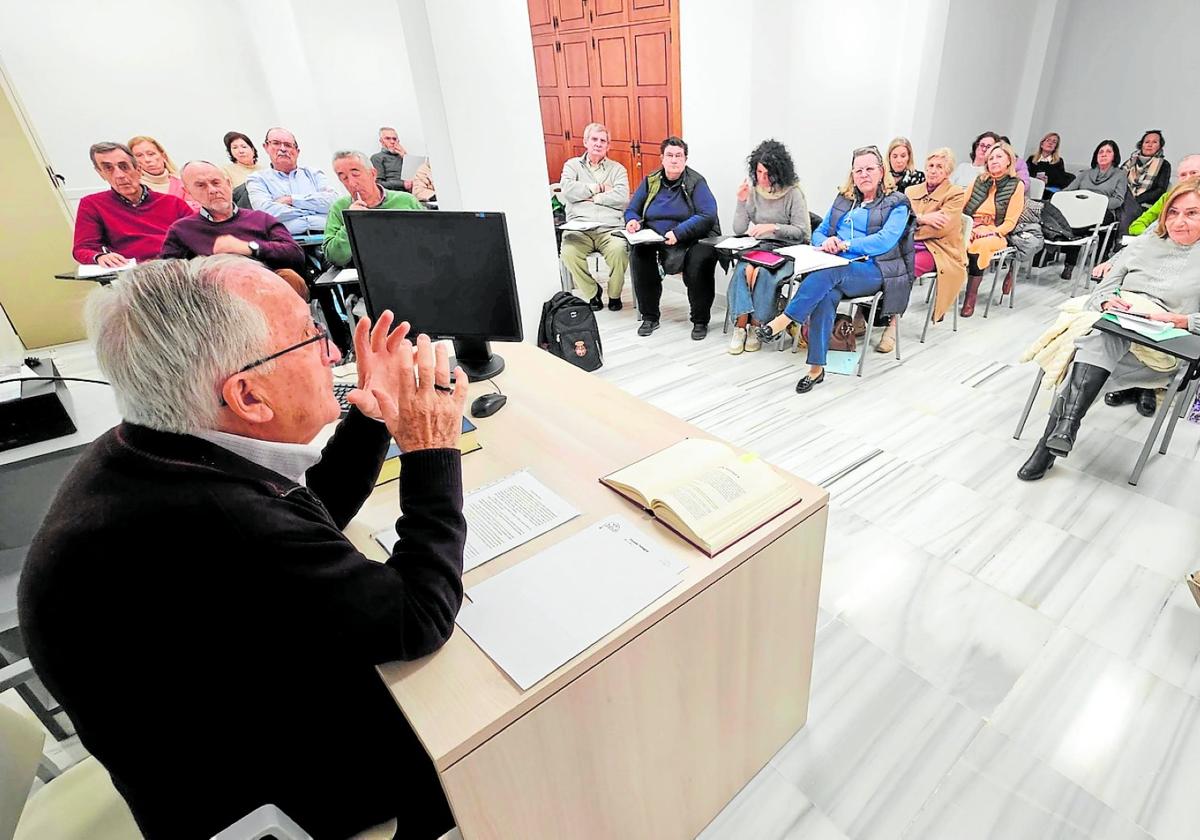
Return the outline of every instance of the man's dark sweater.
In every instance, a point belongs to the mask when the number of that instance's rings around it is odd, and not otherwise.
[[[266,212],[240,208],[228,219],[217,223],[203,213],[179,219],[168,230],[160,256],[164,258],[176,258],[189,259],[196,256],[208,256],[213,254],[213,244],[219,236],[230,235],[247,242],[254,241],[259,244],[259,252],[255,258],[272,270],[287,269],[302,271],[304,267],[304,254],[283,223]]]
[[[407,192],[402,173],[404,156],[385,148],[371,156],[371,162],[377,173],[377,181],[379,185],[388,189]]]
[[[343,837],[398,816],[403,837],[438,836],[453,824],[431,763],[374,669],[376,663],[427,656],[450,638],[462,598],[462,554],[465,540],[459,451],[444,448],[403,454],[399,540],[387,564],[365,559],[341,532],[371,492],[389,442],[384,427],[354,409],[325,447],[322,460],[305,473],[307,488],[205,440],[122,423],[91,445],[67,479],[30,550],[19,590],[20,621],[33,666],[70,715],[85,747],[107,768],[147,838],[208,838],[264,803],[276,804],[316,838]]]

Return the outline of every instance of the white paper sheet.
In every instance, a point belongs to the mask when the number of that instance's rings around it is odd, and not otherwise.
[[[76,277],[80,278],[88,278],[100,276],[110,275],[117,272],[128,270],[136,265],[136,259],[131,259],[124,265],[116,268],[103,266],[98,264],[78,264]]]
[[[1112,312],[1116,319],[1118,326],[1152,339],[1157,339],[1173,329],[1173,325],[1130,313]]]
[[[799,275],[822,269],[848,264],[849,260],[840,256],[826,253],[808,244],[801,244],[778,249],[776,253],[793,257],[795,266],[795,274]]]
[[[464,573],[578,516],[580,512],[536,479],[530,472],[523,470],[465,494],[463,508],[468,528],[464,556]],[[374,538],[386,551],[391,552],[398,537],[393,526],[375,533]]]
[[[759,243],[757,238],[749,236],[744,236],[740,237],[728,237],[717,244],[715,247],[722,250],[739,250],[749,248]]]
[[[516,684],[525,690],[580,653],[677,585],[687,565],[670,553],[657,549],[654,541],[620,516],[608,518],[470,589],[456,622]]]
[[[579,219],[571,221],[568,221],[559,226],[559,229],[565,231],[588,231],[595,230],[605,227],[601,223]]]
[[[659,243],[664,241],[663,237],[651,228],[646,227],[634,233],[629,233],[623,230],[617,231],[618,234],[622,236],[631,244]]]

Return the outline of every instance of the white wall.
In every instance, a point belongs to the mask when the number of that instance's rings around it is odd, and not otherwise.
[[[1070,161],[1086,164],[1099,140],[1115,139],[1126,158],[1147,128],[1162,129],[1166,137],[1166,154],[1173,167],[1184,154],[1200,151],[1200,114],[1195,105],[1195,81],[1200,75],[1200,56],[1190,39],[1197,8],[1193,0],[1160,0],[1153,5],[1153,13],[1131,14],[1134,8],[1122,0],[1061,0],[1069,3],[1062,39],[1053,47],[1059,52],[1053,79],[1048,82],[1048,96],[1043,125],[1033,127],[1033,142],[1049,129],[1061,133],[1063,154]]]

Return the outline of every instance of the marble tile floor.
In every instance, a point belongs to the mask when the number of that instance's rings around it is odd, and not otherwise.
[[[730,357],[717,320],[706,341],[690,342],[686,300],[678,283],[667,283],[660,330],[639,339],[633,309],[598,312],[607,361],[597,375],[680,417],[829,489],[831,504],[809,721],[707,827],[702,840],[1151,840],[1182,840],[1200,835],[1192,797],[1200,769],[1200,614],[1182,578],[1200,565],[1200,426],[1181,421],[1168,456],[1153,455],[1137,488],[1126,482],[1149,425],[1131,408],[1094,407],[1074,452],[1038,484],[1019,483],[1014,474],[1043,426],[1049,394],[1040,395],[1020,442],[1011,438],[1035,372],[1017,356],[1053,319],[1067,289],[1052,266],[1018,285],[1016,308],[993,306],[991,315],[932,326],[926,344],[918,343],[925,298],[919,288],[901,328],[903,362],[871,352],[864,377],[832,375],[807,396],[792,391],[805,366],[803,355],[770,350]],[[75,345],[54,351],[64,373],[95,373],[90,351]],[[55,753],[66,763],[83,753],[70,742]]]

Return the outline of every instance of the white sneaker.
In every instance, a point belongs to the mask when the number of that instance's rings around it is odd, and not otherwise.
[[[729,354],[736,355],[741,354],[744,349],[748,349],[747,334],[746,328],[742,327],[734,327],[728,347]],[[757,339],[755,339],[756,345],[755,349],[757,349]]]
[[[745,352],[753,352],[761,350],[761,341],[759,338],[755,329],[751,328],[748,333],[745,345]]]

